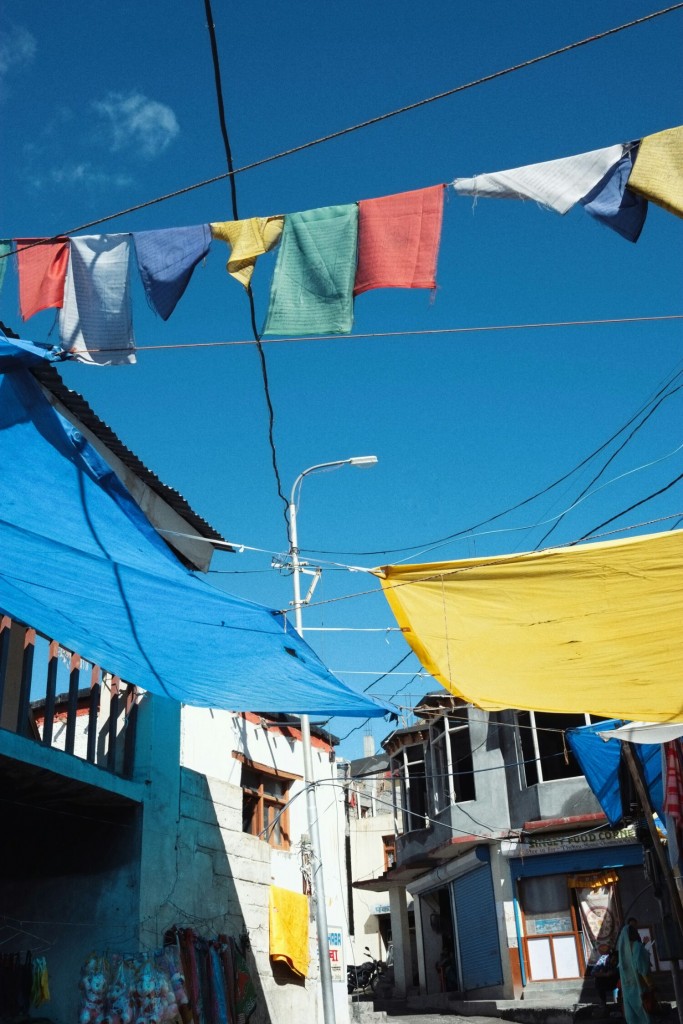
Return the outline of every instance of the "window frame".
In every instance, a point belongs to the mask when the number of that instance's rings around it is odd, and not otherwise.
[[[536,716],[550,714],[546,712],[536,712],[532,710],[516,710],[515,716],[520,766],[520,776],[525,789],[536,785],[584,777],[583,773],[577,763],[578,770],[576,774],[567,774],[557,775],[551,778],[544,778],[543,769],[543,761],[549,755],[541,754],[538,733],[538,729],[542,732],[544,728],[543,724],[537,725]],[[593,724],[606,719],[589,713],[574,713],[571,717],[583,717],[585,726]],[[523,730],[530,733],[533,757],[527,758],[525,750],[526,745],[523,741]],[[537,776],[535,781],[529,781],[528,770],[533,767]],[[529,724],[521,724],[519,715],[528,715]]]
[[[301,781],[301,776],[278,769],[256,762],[237,752],[233,752],[233,757],[241,763],[242,767],[240,786],[243,795],[242,804],[242,832],[266,842],[274,849],[287,850],[291,849],[289,805],[291,798],[291,782]],[[255,805],[250,814],[249,828],[245,828],[245,806],[248,793],[255,801]],[[283,792],[280,796],[267,792],[268,780],[275,780],[282,784]],[[244,770],[260,777],[258,786],[244,786]],[[274,810],[273,818],[279,813],[278,829],[265,823],[268,816],[265,809]]]
[[[462,796],[457,792],[454,765],[465,758],[454,758],[454,748],[457,744],[456,734],[466,733],[469,749],[465,756],[472,760],[469,714],[466,722],[460,718],[452,720],[447,712],[440,715],[431,723],[429,734],[431,807],[435,816],[450,806],[476,799],[476,783],[473,763],[471,769],[473,796]]]

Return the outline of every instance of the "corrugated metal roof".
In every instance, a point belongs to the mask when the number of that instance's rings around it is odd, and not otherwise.
[[[73,415],[87,428],[130,470],[194,529],[199,535],[208,539],[225,542],[225,538],[192,509],[184,497],[177,491],[163,483],[118,437],[111,428],[100,419],[81,395],[67,387],[54,367],[47,362],[42,366],[31,369],[34,377]],[[17,334],[0,322],[0,327],[9,338],[20,338]],[[235,551],[233,547],[222,550]]]

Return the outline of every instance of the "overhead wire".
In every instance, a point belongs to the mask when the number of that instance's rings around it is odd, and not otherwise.
[[[596,535],[592,539],[610,536],[640,528],[644,526],[656,524],[682,516],[681,511],[669,515],[642,522]],[[326,599],[310,603],[308,607],[314,607],[377,594],[377,589],[372,589]],[[442,571],[422,577],[419,582],[427,582],[445,575],[451,575],[473,569],[482,560],[473,560],[473,565],[461,566],[457,569]],[[388,584],[385,589],[396,589],[414,584],[417,580],[406,581]],[[510,556],[501,556],[499,561],[495,559],[488,559],[490,565],[501,564],[508,562]],[[582,537],[562,545],[566,547],[581,543],[587,537]],[[554,551],[558,545],[552,545],[542,551]],[[662,489],[667,490],[671,484]],[[612,518],[619,518],[621,514]]]
[[[283,492],[274,437],[274,410],[270,390],[267,366],[259,332],[257,328],[254,298],[250,282],[246,289],[249,303],[252,331],[259,358],[269,421],[268,435],[271,454],[271,460],[278,494],[283,503],[283,512],[288,540],[290,539],[290,528],[288,511],[289,505],[287,498]],[[214,20],[210,0],[204,0],[205,11],[210,39],[211,51],[220,127],[226,156],[231,192],[233,218],[236,222],[239,218],[234,166],[227,125]]]
[[[582,500],[584,496],[597,481],[611,463],[623,450],[636,434],[646,423],[667,398],[671,397],[683,388],[683,384],[664,394],[668,387],[679,377],[683,371],[679,371],[654,397],[658,400],[609,457],[580,493],[575,504]],[[550,527],[534,548],[539,549],[561,522],[567,512],[563,512]]]
[[[451,540],[470,535],[476,530],[493,522],[535,500],[567,480],[603,451],[649,407],[680,375],[681,371],[677,371],[669,378],[664,386],[653,396],[640,406],[638,410],[603,443],[562,476],[525,499],[475,524],[435,540],[421,544],[389,549],[366,551],[325,550],[308,548],[304,550],[311,554],[334,554],[368,556],[395,554],[408,550],[413,551],[418,547],[426,550],[435,548]]]
[[[441,92],[298,145],[203,180],[105,216],[89,221],[40,241],[45,242],[76,233],[183,195],[187,193],[235,176],[380,123],[392,118],[417,109],[522,70],[629,29],[642,25],[657,18],[683,9],[683,0],[674,4],[576,41]],[[17,250],[11,250],[6,256],[12,255]]]

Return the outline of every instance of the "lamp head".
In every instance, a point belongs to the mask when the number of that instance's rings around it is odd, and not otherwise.
[[[367,456],[353,457],[348,460],[350,465],[362,467],[366,467],[377,464],[378,460],[377,456],[373,455]]]

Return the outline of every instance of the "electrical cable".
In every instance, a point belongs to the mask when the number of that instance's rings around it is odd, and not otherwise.
[[[599,530],[603,527],[621,518],[638,507],[650,501],[669,490],[683,479],[683,472],[663,487],[631,505],[622,511],[602,522],[590,530],[580,538],[566,546],[572,546],[578,544],[592,536],[595,531]]]
[[[195,190],[276,161],[379,123],[500,78],[621,32],[682,9],[683,1],[672,5],[558,48],[442,92],[299,145],[193,184],[77,226],[39,241],[54,241],[63,236],[77,233],[117,218],[183,195]],[[16,249],[5,255],[12,255]]]
[[[274,411],[270,391],[266,360],[257,326],[253,292],[249,283],[247,290],[252,330],[260,361],[264,392],[268,411],[269,423],[268,435],[271,452],[271,458],[278,494],[283,503],[283,512],[288,540],[291,540],[287,498],[283,492],[274,437]],[[227,161],[231,192],[233,218],[236,222],[239,218],[234,166],[227,126],[217,44],[211,4],[211,0],[204,0],[205,10],[209,33],[220,126]]]
[[[483,526],[487,525],[535,500],[565,481],[581,469],[615,440],[626,429],[654,402],[659,398],[663,391],[675,381],[681,373],[677,372],[667,382],[656,395],[649,399],[608,439],[569,471],[531,496],[484,520],[434,541],[430,541],[421,545],[411,545],[409,550],[414,551],[418,546],[426,549],[436,547],[449,541],[469,534]],[[369,556],[374,556],[401,553],[409,548],[405,546],[400,548],[368,551],[338,551],[306,548],[302,549],[311,554],[335,554]]]
[[[427,575],[420,579],[388,584],[386,589],[397,589],[404,586],[410,586],[417,582],[428,582],[443,576],[468,571],[476,566],[468,565],[455,570]],[[677,512],[670,515],[631,525],[594,536],[593,540],[599,538],[633,530],[645,526],[679,517],[681,513]],[[377,590],[373,589],[326,599],[310,603],[308,607],[318,607],[328,604],[337,603],[359,597],[375,595]],[[682,477],[678,477],[673,482],[654,494],[614,517],[615,520],[638,505],[667,490]],[[586,535],[561,546],[567,547],[578,544],[585,540],[591,534]],[[509,561],[509,556],[505,556],[498,562],[492,559],[489,564],[494,565]],[[549,552],[555,550],[557,546],[553,545],[542,550]]]
[[[599,471],[592,478],[578,496],[577,503],[582,499],[611,463],[621,452],[636,434],[645,424],[665,400],[681,390],[683,385],[679,385],[672,391],[662,394],[673,381],[669,381],[654,398],[659,399],[650,409],[640,422],[633,429],[603,464]],[[567,513],[563,512],[536,545],[534,550],[538,550],[557,527]],[[674,379],[680,375],[680,370]]]

